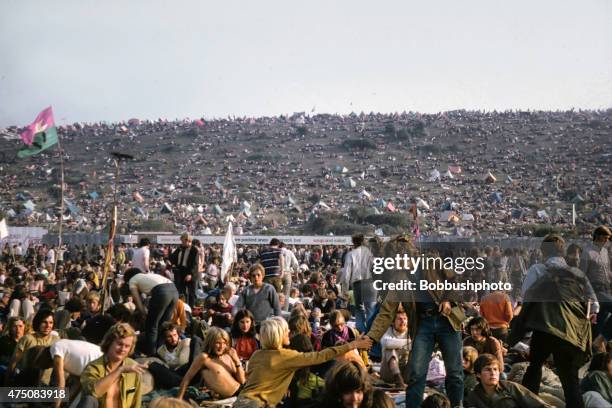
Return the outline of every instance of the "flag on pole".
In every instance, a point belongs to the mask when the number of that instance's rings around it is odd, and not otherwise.
[[[237,262],[237,255],[236,246],[233,234],[233,228],[231,220],[228,224],[228,229],[225,238],[223,246],[223,252],[221,270],[220,274],[220,278],[221,282],[225,282],[225,278],[234,262]]]
[[[33,123],[26,127],[26,128],[21,134],[21,138],[27,147],[19,151],[17,155],[19,158],[23,158],[35,155],[58,143],[58,138],[53,116],[52,108],[48,107],[37,116]]]
[[[9,233],[6,221],[6,219],[2,219],[0,222],[0,239],[3,239],[9,236]]]

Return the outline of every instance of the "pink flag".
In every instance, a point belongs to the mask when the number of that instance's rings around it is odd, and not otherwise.
[[[416,238],[419,238],[420,236],[420,230],[418,224],[414,226],[413,232]]]
[[[54,127],[55,125],[53,117],[52,107],[50,106],[39,113],[39,114],[31,125],[27,126],[25,130],[21,134],[21,138],[26,145],[30,146],[33,142],[35,135],[46,130],[48,128]]]

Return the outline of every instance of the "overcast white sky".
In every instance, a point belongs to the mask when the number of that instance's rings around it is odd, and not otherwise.
[[[0,5],[0,126],[29,124],[42,108],[53,105],[58,123],[139,118],[223,117],[229,114],[256,116],[307,111],[338,113],[379,111],[383,112],[406,111],[435,112],[452,109],[510,109],[521,108],[554,109],[580,108],[601,109],[612,107],[612,6],[610,0],[515,0],[504,2],[485,0],[391,1],[385,0],[311,1],[263,0],[251,1],[155,0],[1,0]]]

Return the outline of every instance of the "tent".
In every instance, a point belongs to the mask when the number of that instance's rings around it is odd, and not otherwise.
[[[144,201],[143,197],[137,192],[133,192],[132,195],[133,200],[142,203]]]
[[[145,217],[147,216],[146,212],[144,211],[142,207],[135,207],[131,210],[135,213],[140,216]]]
[[[490,200],[493,204],[494,203],[498,204],[502,202],[502,196],[500,192],[493,192],[490,196]]]
[[[205,235],[212,235],[212,229],[211,231],[210,227],[206,227],[203,231],[202,234]]]
[[[88,197],[93,200],[95,200],[99,198],[99,197],[98,193],[94,191],[95,192],[92,192],[88,193]]]
[[[461,220],[464,221],[474,221],[474,216],[472,214],[468,213],[462,213],[461,216]]]
[[[35,207],[35,205],[31,200],[27,200],[23,205],[23,207],[27,210],[34,211]]]
[[[171,214],[173,211],[169,204],[168,203],[164,203],[160,210],[160,213],[165,214]]]
[[[512,218],[516,219],[520,219],[523,215],[523,211],[519,209],[513,209],[511,213]]]
[[[543,219],[547,219],[549,217],[546,211],[544,210],[540,210],[536,213],[539,218]]]
[[[356,183],[353,179],[349,177],[349,178],[344,179],[343,183],[345,188],[354,188],[356,187]]]
[[[320,200],[314,207],[321,210],[330,210],[331,208],[324,202]]]
[[[457,166],[448,166],[448,171],[453,174],[461,174],[462,172],[462,171],[461,167]]]
[[[64,199],[64,203],[66,207],[66,212],[73,214],[78,214],[79,212],[79,211],[78,207],[69,200],[65,198]]]
[[[585,199],[579,194],[577,194],[573,200],[572,201],[572,202],[577,204],[586,202],[585,201]]]
[[[416,200],[417,208],[423,208],[427,210],[431,209],[428,203],[422,199],[419,198]]]
[[[446,202],[442,204],[441,209],[442,211],[446,211],[455,210],[459,208],[459,204],[455,202],[450,201],[446,201]]]
[[[387,206],[387,202],[384,199],[380,198],[375,201],[375,205],[380,208],[385,208]]]
[[[454,177],[452,173],[451,174],[450,170],[446,170],[448,171],[444,174],[444,177],[450,179],[454,179]]]
[[[16,196],[16,200],[19,201],[26,201],[32,198],[32,197],[29,193],[25,192],[23,193],[17,193]]]
[[[219,215],[222,215],[223,214],[223,210],[221,208],[218,204],[215,204],[213,208],[215,213]]]
[[[496,182],[497,180],[495,176],[489,171],[489,172],[485,175],[484,180],[486,183],[490,183],[491,184]]]
[[[436,169],[434,169],[430,174],[430,176],[429,181],[431,182],[440,181],[441,177],[440,172]]]
[[[251,204],[247,201],[246,200],[242,202],[242,206],[241,204],[243,210],[250,210],[251,206]]]
[[[335,172],[344,174],[347,173],[348,173],[348,169],[345,167],[340,165],[336,165],[334,171],[335,169]]]
[[[12,209],[10,209],[6,212],[6,216],[10,218],[11,218],[16,216],[16,212]]]
[[[359,193],[360,198],[370,200],[372,199],[372,195],[369,193],[364,189]]]
[[[456,218],[456,215],[454,211],[444,211],[439,214],[439,221],[442,222],[449,222],[454,218]]]
[[[197,126],[204,126],[205,124],[204,120],[198,119],[194,121],[194,124]]]

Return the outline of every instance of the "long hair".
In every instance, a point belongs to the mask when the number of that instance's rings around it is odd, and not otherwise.
[[[203,343],[202,348],[203,352],[208,354],[211,356],[217,357],[215,349],[215,343],[221,338],[226,344],[226,353],[231,345],[231,343],[229,335],[226,331],[220,328],[216,327],[212,327],[207,330]]]
[[[33,319],[32,323],[33,329],[37,333],[39,329],[42,322],[49,317],[53,317],[53,321],[55,324],[55,319],[53,310],[48,309],[40,309],[36,314]]]
[[[136,343],[136,334],[132,326],[127,323],[118,323],[111,327],[111,328],[105,335],[100,346],[102,352],[107,353],[110,347],[115,340],[120,339],[124,339],[130,337],[134,338],[132,345],[128,354],[131,355],[135,349]]]
[[[325,387],[325,393],[323,401],[329,406],[338,406],[341,400],[343,394],[356,391],[363,391],[363,399],[361,407],[370,407],[372,404],[372,398],[373,388],[366,370],[357,363],[352,361],[338,362],[329,370],[326,376]]]
[[[233,321],[231,329],[231,337],[235,339],[245,336],[251,338],[256,336],[256,332],[255,321],[253,314],[247,309],[240,309],[236,314]],[[249,331],[245,333],[241,332],[239,323],[243,318],[247,318],[251,319],[251,325]]]
[[[473,327],[480,329],[483,336],[487,338],[491,336],[491,332],[490,327],[487,321],[484,317],[480,316],[476,316],[478,317],[475,317],[469,321],[466,328],[469,335],[469,333]]]

